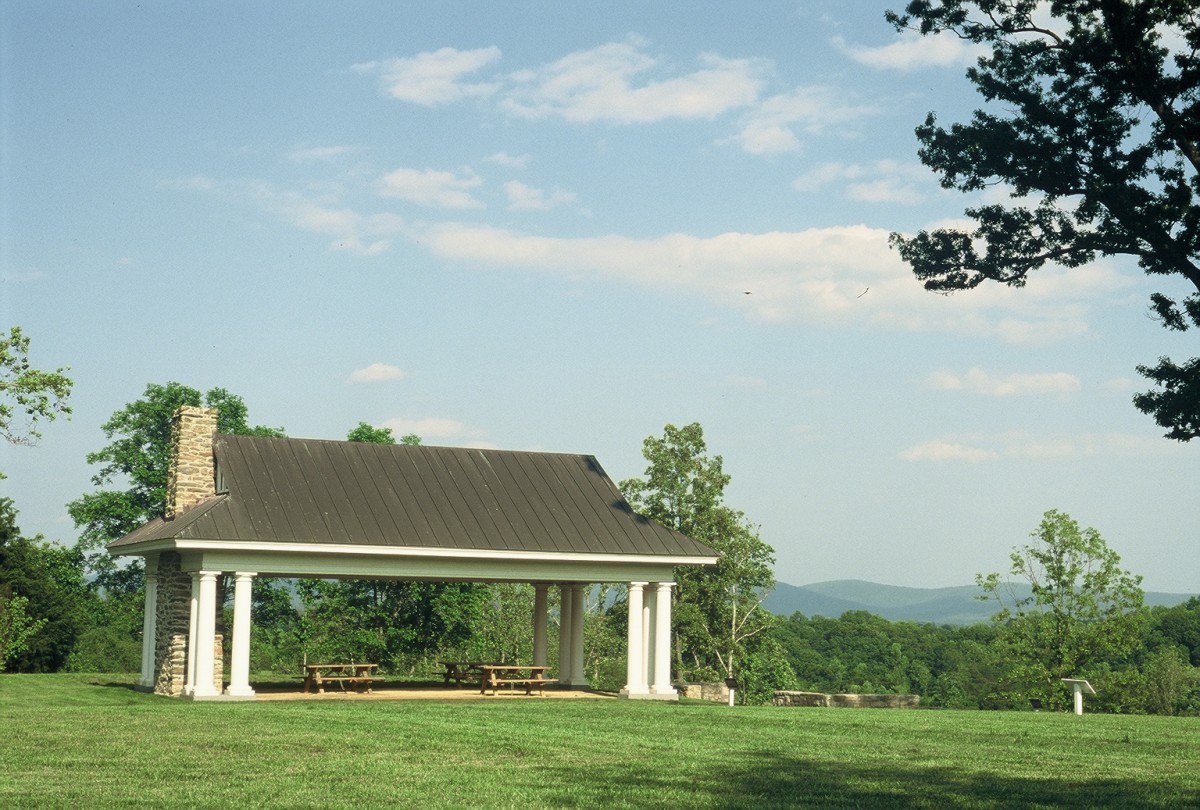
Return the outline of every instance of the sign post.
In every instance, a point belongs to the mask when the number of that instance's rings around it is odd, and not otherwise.
[[[1092,695],[1096,694],[1095,690],[1087,680],[1081,679],[1062,678],[1062,682],[1073,685],[1074,701],[1074,713],[1077,715],[1083,715],[1083,696],[1084,692]]]

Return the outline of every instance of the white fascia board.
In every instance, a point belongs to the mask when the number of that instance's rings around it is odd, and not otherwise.
[[[705,565],[717,562],[713,556],[667,556],[438,548],[281,542],[196,540],[171,538],[120,548],[123,554],[149,555],[164,550],[176,550],[183,556],[183,570],[252,571],[266,576],[418,579],[445,581],[557,581],[592,582],[671,581],[676,565]]]
[[[634,564],[661,566],[692,565],[711,565],[716,563],[718,558],[714,556],[675,556],[632,554],[613,554],[550,552],[492,549],[452,549],[429,547],[407,547],[345,544],[318,544],[274,542],[188,540],[166,541],[164,548],[172,548],[181,552],[198,551],[209,553],[243,553],[293,555],[318,555],[414,558],[438,558],[483,561],[589,563]],[[154,549],[142,546],[136,553],[140,555]]]

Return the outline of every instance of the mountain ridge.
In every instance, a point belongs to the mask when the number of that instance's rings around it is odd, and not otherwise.
[[[934,588],[887,585],[863,580],[850,579],[818,582],[800,587],[779,581],[762,605],[772,613],[786,617],[798,612],[806,616],[821,616],[835,618],[850,610],[862,610],[893,621],[912,621],[923,623],[966,625],[986,622],[998,610],[995,601],[978,599],[983,592],[976,584]],[[1170,606],[1183,603],[1194,595],[1147,591],[1144,604]],[[1020,583],[1008,583],[1016,597],[1023,598],[1029,594],[1029,585]]]

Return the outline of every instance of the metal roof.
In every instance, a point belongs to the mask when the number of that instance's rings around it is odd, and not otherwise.
[[[391,445],[304,439],[218,435],[213,442],[220,493],[177,515],[173,520],[155,519],[108,546],[116,552],[147,542],[177,539],[329,544],[448,549],[664,556],[717,557],[711,548],[635,513],[593,456],[425,446]]]

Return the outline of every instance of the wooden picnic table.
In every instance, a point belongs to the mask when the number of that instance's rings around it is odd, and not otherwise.
[[[486,694],[489,687],[494,697],[499,686],[506,684],[511,686],[519,684],[524,685],[527,696],[532,694],[532,690],[536,685],[539,695],[544,694],[542,688],[544,684],[557,682],[557,679],[546,678],[545,673],[550,667],[542,665],[486,664],[482,664],[478,666],[481,675],[481,687],[480,694]]]
[[[449,661],[439,661],[438,664],[444,668],[443,672],[435,673],[443,677],[445,686],[449,686],[451,680],[454,680],[456,686],[461,686],[464,681],[473,681],[479,678],[481,674],[479,667],[485,664],[489,664],[493,662]]]
[[[325,692],[324,683],[337,682],[344,692],[346,683],[350,683],[357,690],[371,692],[371,683],[374,679],[373,673],[378,665],[371,663],[336,663],[332,664],[305,664],[306,677],[304,684],[304,692],[310,692],[314,684],[321,695]]]

